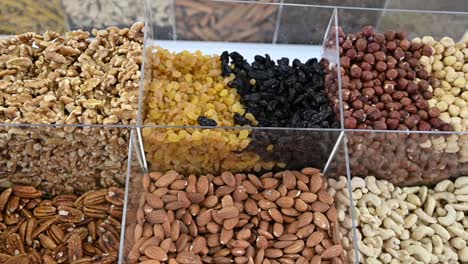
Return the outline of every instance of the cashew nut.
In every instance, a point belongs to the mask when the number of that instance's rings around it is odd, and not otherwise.
[[[454,208],[449,204],[448,204],[444,207],[447,211],[447,215],[443,217],[438,217],[438,222],[444,226],[449,226],[453,224],[456,220],[456,212]]]
[[[423,203],[424,203],[427,197],[428,193],[428,188],[425,186],[421,187],[421,188],[419,192],[419,198],[422,204]]]
[[[442,238],[442,239],[446,241],[450,239],[451,237],[450,233],[442,226],[440,224],[434,223],[436,224],[431,224],[430,227],[434,230],[436,234]]]
[[[363,243],[363,241],[359,241],[358,244],[359,250],[360,252],[368,257],[377,257],[377,255],[375,253],[375,248],[368,246]]]
[[[418,196],[412,193],[410,193],[409,195],[408,193],[406,200],[412,204],[413,204],[418,207],[420,207],[422,203],[421,202],[421,201]]]
[[[424,237],[426,236],[430,236],[434,235],[435,231],[429,227],[422,225],[419,226],[413,230],[412,234],[412,238],[416,240],[420,240]]]
[[[456,195],[455,198],[457,201],[462,202],[468,202],[468,195]]]
[[[393,219],[396,223],[400,224],[404,224],[404,220],[402,216],[400,215],[395,211],[390,211],[389,217]]]
[[[449,192],[439,192],[441,193],[437,193],[432,196],[435,200],[444,200],[450,203],[456,202],[456,199],[454,194]]]
[[[443,250],[444,247],[443,242],[440,236],[436,235],[433,235],[432,238],[432,243],[434,247],[433,248],[433,253],[437,255],[441,254]]]
[[[437,220],[433,217],[432,217],[424,212],[421,208],[417,208],[414,212],[418,217],[420,219],[428,223],[437,223]]]
[[[463,263],[467,263],[468,261],[468,247],[464,247],[464,248],[458,250],[458,252],[459,260],[463,262]]]
[[[351,187],[352,191],[357,190],[355,189],[360,189],[366,186],[366,183],[364,179],[359,177],[353,177],[351,181]]]
[[[372,206],[377,207],[381,206],[381,202],[382,203],[380,199],[377,195],[370,193],[368,193],[364,195],[363,196],[358,202],[358,205],[361,207],[367,207],[368,203],[370,203]]]
[[[449,186],[453,184],[450,180],[444,180],[440,182],[434,187],[434,190],[437,192],[446,192],[449,187]]]
[[[428,196],[426,200],[425,207],[424,205],[424,210],[428,215],[432,215],[435,209],[437,202],[432,196]]]
[[[376,178],[374,176],[370,176],[365,178],[366,186],[371,192],[378,195],[382,193],[381,192],[376,183]]]
[[[462,229],[460,229],[454,226],[449,226],[448,225],[447,230],[452,233],[456,236],[460,237],[465,240],[468,240],[468,232],[467,232]]]
[[[395,231],[394,231],[390,229],[385,229],[379,228],[378,233],[379,231],[379,236],[384,240],[386,240],[392,237],[396,236],[396,235]]]
[[[466,241],[459,237],[455,237],[450,240],[451,245],[455,248],[457,249],[461,249],[467,246],[467,242]]]
[[[468,177],[460,177],[455,180],[455,188],[460,188],[464,186],[468,185]]]
[[[411,228],[414,224],[415,225],[418,219],[417,215],[413,214],[411,214],[405,218],[404,223],[404,228],[407,229]]]
[[[457,210],[462,211],[468,211],[468,203],[461,203],[459,204],[452,204],[452,207]]]
[[[431,260],[431,253],[421,246],[416,245],[412,245],[408,247],[407,246],[406,250],[411,256],[415,256],[415,258],[424,262],[425,263],[429,263]]]
[[[468,185],[464,185],[463,187],[459,188],[454,191],[454,194],[461,194],[465,195],[468,194]]]

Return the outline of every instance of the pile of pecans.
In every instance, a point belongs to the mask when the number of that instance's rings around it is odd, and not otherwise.
[[[187,177],[174,171],[149,173],[142,178],[143,192],[139,200],[136,215],[136,223],[127,229],[125,245],[128,263],[137,263],[152,260],[167,263],[177,262],[182,264],[197,263],[260,263],[264,262],[279,263],[343,263],[346,253],[342,246],[337,212],[333,195],[327,191],[327,182],[317,169],[305,168],[301,171],[284,171],[274,174],[270,172],[259,176],[251,174],[236,174],[225,172],[218,176],[208,174],[199,176],[191,175]]]
[[[362,31],[355,34],[346,34],[339,29],[341,76],[343,100],[344,127],[350,129],[405,130],[440,130],[449,131],[454,129],[439,118],[440,110],[434,107],[429,107],[428,100],[433,97],[431,84],[434,80],[421,64],[419,60],[422,56],[431,56],[433,52],[430,46],[419,43],[412,43],[407,37],[408,33],[389,31],[384,34],[374,32],[373,26],[365,26]]]
[[[49,199],[45,198],[45,194],[31,186],[17,185],[2,191],[0,197],[0,254],[0,263],[17,264],[28,263],[34,264],[47,263],[80,263],[85,264],[98,263],[107,264],[116,263],[118,256],[124,198],[124,190],[117,188],[102,189],[90,191],[80,196],[73,194],[58,195]]]

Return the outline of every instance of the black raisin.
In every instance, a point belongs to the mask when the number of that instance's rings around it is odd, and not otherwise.
[[[215,120],[208,118],[204,116],[200,116],[198,119],[198,121],[199,125],[204,126],[217,126],[217,122]]]

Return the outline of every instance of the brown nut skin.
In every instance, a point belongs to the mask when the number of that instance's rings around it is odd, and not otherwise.
[[[348,117],[344,119],[344,125],[346,129],[352,129],[356,128],[357,122],[358,121],[354,118],[352,117]]]
[[[414,80],[416,77],[416,73],[412,70],[408,70],[410,71],[407,71],[406,75],[406,79],[409,80]]]
[[[367,119],[371,121],[375,121],[379,120],[382,116],[381,115],[380,110],[375,107],[368,107],[370,108],[366,111],[367,115]]]
[[[416,74],[418,78],[426,80],[427,78],[428,80],[429,74],[425,69],[421,69],[417,71]]]
[[[415,94],[419,92],[419,88],[417,84],[410,82],[409,82],[406,88],[406,91],[411,95]]]
[[[357,51],[354,49],[348,49],[345,54],[346,56],[347,57],[351,59],[355,59],[357,56]]]
[[[436,107],[431,107],[430,109],[429,107],[428,113],[429,117],[433,119],[433,118],[437,118],[440,114],[440,110]]]
[[[362,91],[362,95],[367,96],[365,97],[370,97],[374,96],[375,92],[376,91],[372,88],[364,88]],[[372,87],[374,86],[369,86]]]
[[[343,56],[340,58],[340,62],[341,66],[345,68],[346,69],[350,67],[351,58],[350,60],[350,58],[346,56]]]
[[[399,120],[400,120],[401,117],[400,112],[396,111],[390,111],[388,115],[388,118]]]
[[[362,70],[359,66],[355,65],[352,65],[351,67],[350,74],[352,78],[361,78],[362,74]]]
[[[414,52],[416,51],[420,51],[418,50],[422,49],[424,44],[420,43],[412,43],[410,49],[410,50]]]
[[[357,121],[362,123],[363,122],[366,120],[367,115],[363,109],[357,109],[359,110],[355,110],[353,114],[352,112],[352,117],[354,117]]]
[[[398,76],[398,71],[394,69],[389,69],[391,70],[387,70],[386,73],[386,77],[390,80],[395,80]]]
[[[405,39],[404,39],[400,41],[399,46],[402,50],[406,51],[410,49],[411,45],[411,42],[409,40]]]
[[[366,62],[362,62],[360,66],[363,71],[369,71],[369,73],[372,69],[372,65],[370,65],[370,64]]]
[[[396,32],[394,31],[388,31],[384,33],[384,35],[387,41],[391,41],[395,39],[396,35]]]
[[[407,127],[412,128],[418,125],[419,123],[418,117],[417,119],[414,115],[412,115],[410,116],[404,120],[404,123]]]
[[[398,71],[398,77],[401,78],[405,78],[406,76],[406,71],[403,69],[399,68],[395,69]]]
[[[370,81],[367,81],[363,83],[363,87],[366,88],[374,87],[374,81],[372,80],[368,80]]]
[[[411,105],[406,105],[403,109],[409,113],[410,114],[416,114],[418,109],[417,110],[416,106],[409,104]]]
[[[418,84],[418,85],[420,89],[420,90],[424,91],[428,89],[429,87],[429,82],[425,80],[421,80]]]
[[[431,118],[429,122],[432,126],[432,127],[437,128],[437,129],[441,127],[444,123],[440,118],[436,117],[435,118]]]
[[[406,89],[409,83],[410,82],[406,79],[402,78],[397,81],[398,88],[402,89]]]
[[[385,61],[387,57],[385,53],[385,52],[382,51],[378,51],[374,53],[375,60],[378,61]]]
[[[372,72],[368,71],[364,71],[363,70],[361,79],[364,81],[368,81],[373,79],[373,75]]]
[[[355,46],[358,51],[362,51],[362,52],[366,51],[368,44],[367,40],[362,38],[358,39],[355,43]]]
[[[352,104],[353,109],[362,109],[364,105],[362,101],[358,99],[358,100],[353,101]]]
[[[453,131],[453,126],[449,124],[445,124],[447,123],[444,124],[438,128],[442,131]]]
[[[409,130],[409,129],[406,125],[402,124],[399,124],[397,128],[397,130]]]
[[[380,72],[385,72],[387,69],[387,63],[386,63],[382,61],[378,61],[375,66],[375,69]]]
[[[423,92],[423,98],[426,100],[432,99],[433,95],[432,92],[426,90],[426,91]]]
[[[400,61],[404,59],[405,58],[405,54],[403,50],[399,47],[397,47],[394,52],[394,56],[397,61]]]
[[[395,119],[391,118],[386,120],[386,124],[389,129],[393,130],[397,129],[400,123],[398,119]]]
[[[366,55],[365,53],[363,60],[368,63],[372,65],[376,64],[375,63],[375,58],[373,54],[369,53],[367,53]]]
[[[406,92],[400,91],[396,91],[391,95],[393,99],[398,101],[402,99],[403,97],[408,96],[404,93]]]
[[[418,110],[417,114],[421,119],[422,120],[428,120],[429,118],[428,112],[423,110]]]
[[[429,106],[427,101],[425,100],[420,100],[422,99],[418,100],[414,103],[415,107],[416,107],[421,110],[428,110]]]
[[[432,47],[428,46],[429,45],[424,45],[422,49],[422,55],[427,56],[429,57],[433,55],[433,51]]]
[[[384,94],[380,96],[380,101],[386,104],[387,103],[393,102],[392,96],[388,94]]]
[[[370,37],[374,35],[375,33],[375,29],[371,26],[365,26],[362,31],[362,34],[366,37]]]
[[[412,100],[411,99],[407,97],[404,97],[398,101],[402,104],[400,105],[407,106],[408,106],[412,104]]]
[[[415,50],[412,54],[412,58],[417,59],[419,60],[422,56],[422,54],[418,49],[416,52]]]
[[[380,44],[385,42],[385,36],[381,33],[376,33],[375,32],[374,37],[375,42],[380,43]]]
[[[420,121],[419,125],[418,126],[418,130],[421,131],[430,131],[432,127],[431,126],[430,124],[425,121]]]
[[[415,58],[410,58],[408,61],[409,66],[413,68],[417,67],[418,65],[419,67],[419,60]]]
[[[396,102],[391,102],[393,103],[389,103],[385,105],[385,109],[391,111],[395,110],[396,111],[400,110],[402,106],[401,104]]]
[[[378,43],[372,42],[374,43],[370,43],[367,47],[367,52],[372,53],[374,53],[380,50],[380,45]]]
[[[400,31],[402,32],[397,32],[396,34],[396,38],[400,39],[401,40],[406,39],[408,37],[409,33],[408,32]]]
[[[395,87],[396,83],[393,81],[385,81],[383,88],[386,93],[391,94],[395,91]]]
[[[349,49],[353,48],[353,44],[351,39],[349,38],[347,38],[341,45],[343,49]]]
[[[378,96],[380,96],[384,94],[384,91],[382,87],[383,86],[377,85],[375,87],[374,85],[375,94]],[[377,83],[375,82],[379,80],[374,80],[375,85]]]
[[[386,48],[389,51],[395,51],[397,47],[397,44],[393,41],[389,41],[388,43],[387,41]]]
[[[373,123],[373,128],[377,130],[387,130],[387,126],[386,121],[380,120]]]

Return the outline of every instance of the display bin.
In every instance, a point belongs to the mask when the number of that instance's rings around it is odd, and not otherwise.
[[[270,263],[308,262],[334,244],[341,244],[343,252],[340,257],[321,260],[326,263],[468,263],[467,181],[466,131],[404,131],[349,129],[345,125],[347,106],[340,52],[341,29],[348,34],[371,24],[378,33],[387,30],[406,30],[411,38],[431,35],[437,39],[447,35],[458,42],[468,28],[467,12],[428,11],[380,9],[376,6],[322,6],[302,1],[236,1],[182,0],[166,1],[148,0],[144,9],[142,3],[124,7],[146,11],[137,15],[123,14],[127,19],[115,22],[120,12],[106,22],[91,23],[68,19],[70,29],[129,25],[144,14],[146,28],[135,36],[140,44],[133,46],[137,66],[120,65],[116,72],[133,69],[132,83],[122,89],[128,97],[124,102],[108,102],[123,107],[117,113],[127,116],[124,120],[108,123],[92,114],[52,123],[41,118],[55,116],[52,112],[30,115],[31,120],[5,120],[25,111],[6,107],[28,107],[40,102],[18,96],[21,103],[15,104],[8,85],[14,78],[2,76],[0,88],[0,201],[11,189],[13,194],[2,207],[0,230],[18,223],[19,236],[6,232],[0,233],[0,239],[7,241],[0,248],[10,255],[18,255],[13,249],[19,239],[27,239],[26,244],[46,243],[49,230],[31,239],[21,233],[29,226],[39,226],[50,219],[42,214],[38,222],[30,219],[36,207],[53,205],[56,213],[64,221],[77,221],[78,230],[55,254],[87,232],[88,241],[83,243],[84,254],[91,255],[90,240],[109,252],[102,258],[82,260],[125,263],[148,260],[148,255],[160,254],[160,248],[172,253],[180,249],[193,246],[194,238],[203,234],[212,242],[210,249],[196,249],[216,256],[202,260],[213,263],[242,263],[261,262],[253,256],[264,254]],[[152,49],[157,45],[174,52],[199,50],[208,55],[221,54],[224,50],[241,52],[249,62],[258,54],[270,54],[274,60],[284,57],[305,61],[310,58],[326,59],[325,89],[337,118],[333,128],[297,128],[221,126],[206,127],[147,121],[151,82],[159,77],[153,73]],[[214,216],[210,224],[197,226],[197,215],[208,210],[196,194],[207,180],[210,185],[204,195],[216,196],[220,202],[210,208],[216,213],[231,202],[224,192],[235,185],[230,193],[238,209],[246,209],[238,200],[258,200],[260,194],[275,199],[255,179],[262,181],[283,180],[295,174],[295,181],[311,182],[317,174],[310,167],[321,170],[324,177],[322,184],[333,197],[334,209],[305,198],[306,211],[323,211],[330,225],[319,231],[328,238],[318,246],[307,240],[297,243],[302,251],[283,245],[281,253],[270,248],[282,236],[264,222],[276,222],[269,210],[280,206],[267,203],[259,214],[241,212],[234,233]],[[92,215],[97,222],[65,219],[71,213],[58,206],[76,206],[86,215]],[[284,232],[295,232],[296,212],[286,210]],[[102,190],[97,204],[82,205],[79,196]],[[273,239],[265,246],[271,250],[256,250],[259,242],[255,239],[260,233],[264,238],[269,232]],[[28,250],[12,260],[37,262],[37,254]],[[218,228],[225,229],[221,235],[249,242],[233,242],[224,248]],[[167,185],[158,181],[173,169],[179,174]],[[167,1],[167,20],[161,23],[159,5]],[[23,184],[32,184],[40,191],[25,195]],[[296,182],[294,187],[307,194],[311,185]],[[98,99],[121,98],[112,92],[97,95]],[[251,236],[243,238],[242,224],[250,230]],[[53,196],[75,193],[58,202]],[[293,202],[305,207],[299,193]],[[282,182],[275,187],[279,193],[288,183]],[[161,206],[172,212],[159,215]],[[52,202],[37,200],[39,193]],[[6,64],[0,54],[0,66],[3,70]],[[71,254],[71,262],[83,256]],[[48,29],[64,32],[59,26]],[[0,263],[9,257],[0,255]],[[311,231],[303,229],[301,237]],[[235,256],[246,254],[252,259]],[[0,51],[5,43],[0,41]]]

